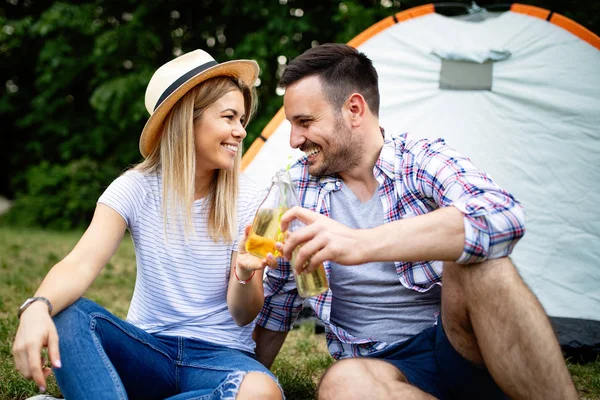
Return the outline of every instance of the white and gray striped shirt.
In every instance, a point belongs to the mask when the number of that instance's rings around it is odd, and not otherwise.
[[[234,322],[228,310],[226,299],[232,251],[237,251],[237,243],[213,242],[208,233],[207,223],[208,209],[204,199],[195,200],[193,216],[196,233],[191,232],[186,243],[181,217],[177,219],[175,224],[169,224],[167,238],[165,242],[163,210],[161,205],[162,181],[159,174],[143,174],[138,171],[130,170],[112,182],[97,202],[112,208],[124,218],[133,240],[136,255],[137,273],[135,288],[126,320],[149,333],[196,338],[250,352],[254,351],[255,344],[251,336],[255,323],[240,327]],[[250,223],[265,193],[257,190],[251,180],[241,175],[238,203],[238,233],[242,236],[244,227]]]

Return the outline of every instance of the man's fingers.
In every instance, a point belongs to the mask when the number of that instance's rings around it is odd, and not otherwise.
[[[294,268],[297,273],[306,272],[313,272],[322,263],[327,259],[327,240],[322,236],[318,236],[296,249]]]
[[[296,273],[302,273],[308,266],[311,256],[320,248],[318,244],[313,240],[297,248],[294,252],[293,263],[293,267]]]
[[[266,259],[265,258],[266,264],[266,266],[268,266],[273,269],[274,269],[278,268],[278,265],[277,260],[273,254],[269,253],[268,252]]]
[[[327,259],[324,255],[328,252],[324,247],[317,245],[314,250],[310,249],[306,249],[306,252],[302,256],[302,260],[298,261],[298,266],[297,273],[311,273],[315,271],[319,265],[323,263]],[[299,250],[304,250],[305,245]]]
[[[296,274],[301,274],[305,273],[309,274],[315,272],[317,269],[327,258],[323,256],[325,253],[324,249],[312,255],[308,256],[302,264],[298,263],[294,268]]]
[[[311,256],[308,261],[308,265],[306,267],[306,272],[309,273],[316,271],[317,268],[327,260],[331,258],[326,255],[327,254],[326,250],[327,249],[323,248],[322,249],[318,251]]]
[[[319,228],[314,225],[308,225],[292,233],[289,233],[286,237],[283,249],[284,250],[283,254],[286,259],[289,260],[292,258],[292,254],[295,249],[300,245],[304,245],[315,239],[319,233]]]
[[[299,206],[295,206],[282,215],[281,222],[281,228],[282,232],[288,230],[290,222],[297,218],[299,220],[305,224],[308,225],[315,221],[320,215],[320,214],[314,212]]]
[[[55,326],[50,329],[48,340],[48,352],[49,358],[51,363],[54,368],[61,368],[62,364],[61,364],[59,348],[59,338]]]

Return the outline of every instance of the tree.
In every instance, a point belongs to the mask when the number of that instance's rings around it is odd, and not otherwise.
[[[329,42],[346,42],[372,24],[400,10],[400,1],[382,0],[313,1],[305,0],[201,0],[164,0],[149,2],[129,0],[93,0],[44,2],[29,0],[6,0],[0,11],[0,75],[4,78],[5,90],[0,93],[0,122],[4,133],[0,138],[0,167],[5,173],[0,175],[0,192],[17,199],[11,220],[65,228],[86,224],[90,219],[96,198],[120,171],[140,160],[137,143],[147,116],[143,101],[145,86],[156,68],[179,54],[198,48],[206,49],[219,61],[243,58],[256,59],[260,66],[259,111],[248,130],[247,147],[282,105],[282,97],[276,93],[277,81],[287,62],[315,44]],[[565,5],[557,1],[538,1],[538,5],[553,9],[582,22],[597,31],[599,5],[577,1],[578,7],[565,10]],[[428,2],[410,0],[401,2],[403,9]]]

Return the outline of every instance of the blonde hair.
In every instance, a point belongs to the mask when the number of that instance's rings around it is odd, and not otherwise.
[[[195,192],[195,181],[196,159],[194,132],[194,122],[201,117],[204,111],[224,95],[234,90],[238,90],[243,94],[246,119],[242,122],[245,128],[256,110],[256,93],[254,88],[246,86],[243,82],[231,77],[222,76],[206,80],[189,91],[178,101],[167,116],[157,145],[150,152],[146,159],[133,168],[143,173],[160,171],[162,176],[162,202],[165,236],[167,236],[167,227],[181,215],[186,239],[194,228],[192,215]],[[237,232],[237,217],[238,180],[241,161],[241,147],[236,157],[233,170],[216,170],[207,197],[209,210],[208,221],[208,232],[214,242],[222,241],[232,242]]]

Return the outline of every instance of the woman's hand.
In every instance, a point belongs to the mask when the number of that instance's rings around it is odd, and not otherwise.
[[[19,325],[14,342],[12,351],[16,368],[25,378],[33,380],[38,386],[41,392],[46,391],[46,379],[52,371],[50,367],[45,366],[46,362],[41,354],[43,348],[47,348],[50,361],[53,367],[60,368],[61,364],[59,350],[59,340],[56,328],[52,319],[48,312],[48,308],[44,302],[39,301],[33,303],[25,310],[21,316]]]
[[[263,270],[268,265],[277,264],[272,254],[268,254],[266,258],[261,259],[246,252],[245,246],[246,238],[249,234],[251,226],[247,226],[245,230],[245,235],[240,241],[237,254],[235,251],[232,256],[231,273],[227,297],[227,302],[229,310],[235,322],[240,326],[244,326],[252,322],[256,317],[260,311],[264,303],[263,280]]]
[[[245,246],[246,240],[249,235],[251,228],[251,224],[245,227],[245,233],[244,238],[240,240],[239,245],[236,268],[236,272],[241,280],[246,280],[246,278],[251,276],[254,271],[263,269],[267,266],[274,268],[278,267],[276,259],[272,253],[268,253],[266,258],[259,258],[247,252]]]

